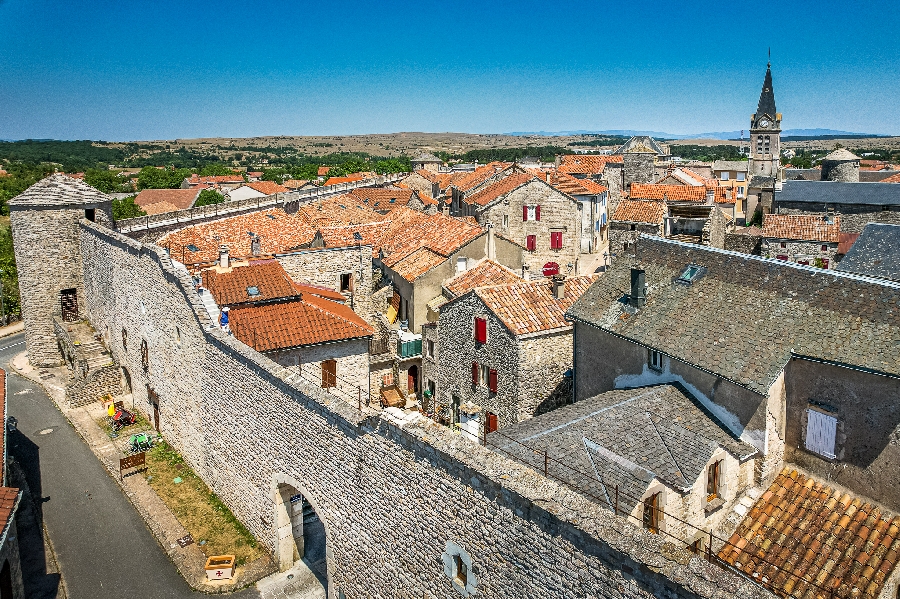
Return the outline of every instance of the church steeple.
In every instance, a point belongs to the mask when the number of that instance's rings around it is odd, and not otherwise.
[[[780,177],[780,149],[781,115],[777,113],[772,80],[771,63],[768,63],[756,113],[752,115],[750,126],[750,173],[756,177]]]
[[[771,120],[776,118],[776,107],[772,82],[771,67],[771,63],[768,63],[764,81],[760,97],[756,114],[757,119],[767,114]]]

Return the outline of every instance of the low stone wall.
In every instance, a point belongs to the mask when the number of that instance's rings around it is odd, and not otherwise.
[[[761,248],[762,236],[758,235],[731,233],[725,233],[724,250],[732,251],[754,255],[761,255]]]
[[[122,393],[122,376],[118,364],[112,363],[109,365],[90,371],[85,378],[75,381],[66,387],[66,398],[70,406],[75,407],[83,406],[99,400],[107,395],[118,395]]]
[[[110,342],[113,355],[133,374],[136,405],[149,409],[144,383],[157,393],[162,433],[256,537],[278,554],[279,496],[285,488],[301,494],[311,503],[326,527],[329,596],[409,598],[457,596],[445,564],[462,551],[471,562],[469,587],[483,597],[582,597],[629,599],[657,597],[768,598],[773,596],[749,582],[626,522],[604,507],[518,463],[487,450],[421,417],[402,421],[321,391],[218,329],[205,314],[187,274],[176,272],[165,252],[84,221],[81,236],[88,313],[97,330],[127,331],[127,345],[114,333]],[[142,360],[141,342],[146,343],[146,361]]]

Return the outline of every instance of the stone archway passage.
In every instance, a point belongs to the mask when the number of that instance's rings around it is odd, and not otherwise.
[[[275,505],[275,555],[280,571],[284,572],[289,571],[295,576],[295,585],[305,588],[310,592],[309,597],[325,597],[328,589],[329,559],[326,528],[323,521],[319,517],[314,504],[307,498],[305,489],[299,488],[301,483],[282,475],[276,475],[273,485]]]
[[[303,523],[303,497],[296,488],[287,484],[280,484],[278,488],[278,495],[276,503],[276,547],[278,562],[280,570],[284,571],[293,567],[294,563],[304,557],[305,551]]]

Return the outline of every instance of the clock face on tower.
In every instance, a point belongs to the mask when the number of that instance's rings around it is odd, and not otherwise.
[[[758,122],[758,126],[761,128],[768,128],[771,124],[771,123],[768,119],[764,118],[759,121]]]

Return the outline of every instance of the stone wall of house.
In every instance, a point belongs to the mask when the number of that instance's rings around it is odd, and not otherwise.
[[[824,260],[828,261],[827,269],[833,269],[837,266],[836,258],[838,243],[827,243],[816,241],[804,241],[769,238],[763,238],[760,247],[760,255],[769,258],[775,258],[780,255],[786,255],[789,261],[794,262],[806,261],[808,265],[824,267]],[[827,251],[822,251],[822,246],[827,247]],[[816,259],[821,259],[822,263],[817,263]]]
[[[640,234],[661,235],[661,225],[635,223],[631,223],[620,221],[610,221],[609,228],[609,250],[610,254],[617,254],[623,252],[626,246],[633,247]],[[614,256],[611,260],[615,260]]]
[[[128,330],[126,347],[114,333],[111,352],[133,374],[136,405],[147,406],[141,379],[159,394],[161,433],[263,544],[275,553],[280,491],[299,492],[314,506],[325,526],[330,597],[456,597],[444,565],[463,550],[472,562],[472,590],[486,597],[508,598],[528,596],[632,599],[656,597],[771,598],[770,594],[752,584],[613,516],[610,511],[528,468],[478,446],[427,420],[397,422],[387,413],[360,411],[348,400],[297,380],[295,375],[219,330],[206,316],[187,274],[176,272],[166,253],[89,224],[81,225],[88,314],[96,330]],[[148,367],[141,363],[140,341],[147,341]]]
[[[306,282],[340,292],[341,274],[353,274],[353,292],[342,292],[347,299],[346,304],[352,307],[355,312],[367,320],[371,320],[372,308],[371,302],[372,284],[372,247],[368,245],[331,248],[312,248],[277,256],[277,260],[289,275],[297,282]]]
[[[122,391],[122,374],[117,364],[112,364],[91,370],[84,378],[74,380],[66,389],[66,398],[71,407],[80,407],[97,401],[107,395],[120,395]]]
[[[415,172],[414,172],[404,178],[402,182],[409,188],[425,196],[435,198],[439,195],[439,188],[437,195],[433,195],[434,185],[430,180]]]
[[[336,392],[360,397],[363,402],[370,402],[369,365],[369,338],[364,338],[320,344],[276,352],[270,356],[274,362],[299,373],[304,380],[312,384],[324,385],[322,369],[322,361],[329,360],[336,360]]]
[[[711,211],[708,226],[709,230],[708,245],[715,248],[724,249],[725,245],[725,237],[727,228],[730,221],[722,211],[719,206],[715,206]]]
[[[424,396],[424,391],[430,389],[430,383],[434,384],[435,392],[437,386],[439,357],[441,351],[438,334],[438,322],[423,324],[422,331],[423,350],[422,357],[422,387],[423,391],[422,408],[427,414],[434,414],[436,404],[434,394],[430,397]]]
[[[625,153],[623,156],[625,187],[630,188],[631,183],[654,183],[656,180],[655,155],[648,153]]]
[[[900,380],[841,367],[794,358],[786,369],[787,422],[786,433],[786,459],[858,493],[877,500],[895,510],[900,510],[900,493],[896,473],[900,471]],[[811,406],[837,418],[835,460],[822,456],[805,449],[807,412]]]
[[[841,232],[861,233],[866,224],[871,222],[887,224],[900,224],[900,206],[888,206],[857,204],[833,204],[798,202],[780,202],[776,193],[776,206],[778,214],[811,214],[821,216],[827,210],[841,216]]]
[[[532,278],[540,277],[543,265],[551,261],[559,264],[561,272],[567,272],[567,264],[575,265],[580,255],[581,234],[581,204],[545,183],[538,180],[533,180],[508,194],[502,201],[489,206],[478,214],[479,223],[483,226],[493,222],[496,232],[525,246],[527,235],[536,235],[536,250],[524,252],[524,258]],[[540,206],[540,220],[523,221],[523,206]],[[554,231],[562,231],[563,249],[550,249],[550,234]]]
[[[754,235],[733,233],[726,233],[725,238],[725,245],[723,249],[753,255],[760,255],[761,249],[762,237],[758,235]]]
[[[572,328],[566,328],[536,335],[518,338],[519,347],[518,390],[518,422],[536,415],[543,414],[573,401],[571,379],[564,376],[572,367]]]
[[[836,161],[824,160],[822,163],[821,176],[821,180],[826,181],[853,182],[859,182],[859,169],[860,165],[858,161]]]

